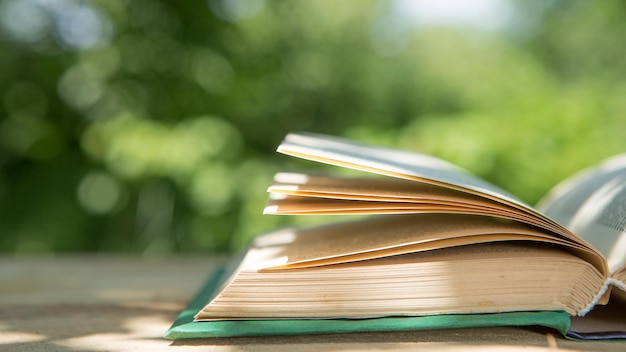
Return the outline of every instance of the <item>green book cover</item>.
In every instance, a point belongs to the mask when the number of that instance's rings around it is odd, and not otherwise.
[[[214,294],[227,271],[224,267],[215,272],[185,310],[180,315],[164,335],[167,339],[233,337],[252,336],[315,334],[421,330],[473,327],[511,326],[543,326],[555,329],[565,336],[570,327],[570,318],[567,313],[558,311],[528,312],[515,312],[491,314],[458,314],[412,317],[388,317],[368,319],[290,319],[268,320],[249,320],[198,322],[193,321],[194,315],[205,306]]]

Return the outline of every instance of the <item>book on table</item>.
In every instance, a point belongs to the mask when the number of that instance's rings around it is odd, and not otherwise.
[[[295,173],[278,173],[269,189],[270,197],[264,212],[268,214],[297,215],[357,215],[353,218],[307,229],[284,229],[258,236],[232,264],[209,282],[203,291],[165,335],[169,338],[400,330],[503,325],[542,325],[552,327],[573,338],[626,338],[626,185],[626,155],[613,157],[558,184],[535,209],[495,186],[482,180],[447,162],[430,156],[363,144],[331,136],[307,133],[291,133],[279,145],[278,152],[307,160],[363,171],[358,177]]]

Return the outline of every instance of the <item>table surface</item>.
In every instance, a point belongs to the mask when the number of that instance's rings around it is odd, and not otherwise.
[[[207,257],[181,257],[162,259],[110,256],[66,256],[54,258],[0,258],[0,351],[248,351],[363,351],[394,350],[455,351],[460,349],[472,351],[552,351],[557,350],[614,351],[626,351],[626,342],[580,342],[566,340],[551,330],[540,328],[516,328],[512,327],[388,333],[363,333],[301,336],[166,340],[161,337],[209,274],[224,259]]]

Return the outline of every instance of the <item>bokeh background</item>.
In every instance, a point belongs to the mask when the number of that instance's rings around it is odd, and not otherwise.
[[[316,220],[261,215],[271,177],[276,171],[318,167],[274,153],[285,133],[296,130],[326,133],[441,156],[512,192],[532,205],[561,179],[603,158],[626,150],[626,1],[516,1],[512,0],[424,1],[115,0],[0,0],[0,251],[17,255],[51,255],[62,252],[130,252],[148,256],[185,252],[234,252],[256,234],[297,221],[307,223]]]

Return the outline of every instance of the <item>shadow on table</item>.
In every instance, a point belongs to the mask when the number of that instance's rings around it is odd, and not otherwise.
[[[182,307],[177,304],[153,302],[149,306],[133,304],[125,305],[101,304],[77,304],[33,305],[24,306],[16,305],[4,306],[0,308],[0,350],[15,351],[126,351],[134,348],[144,351],[161,350],[169,344],[160,337]]]

